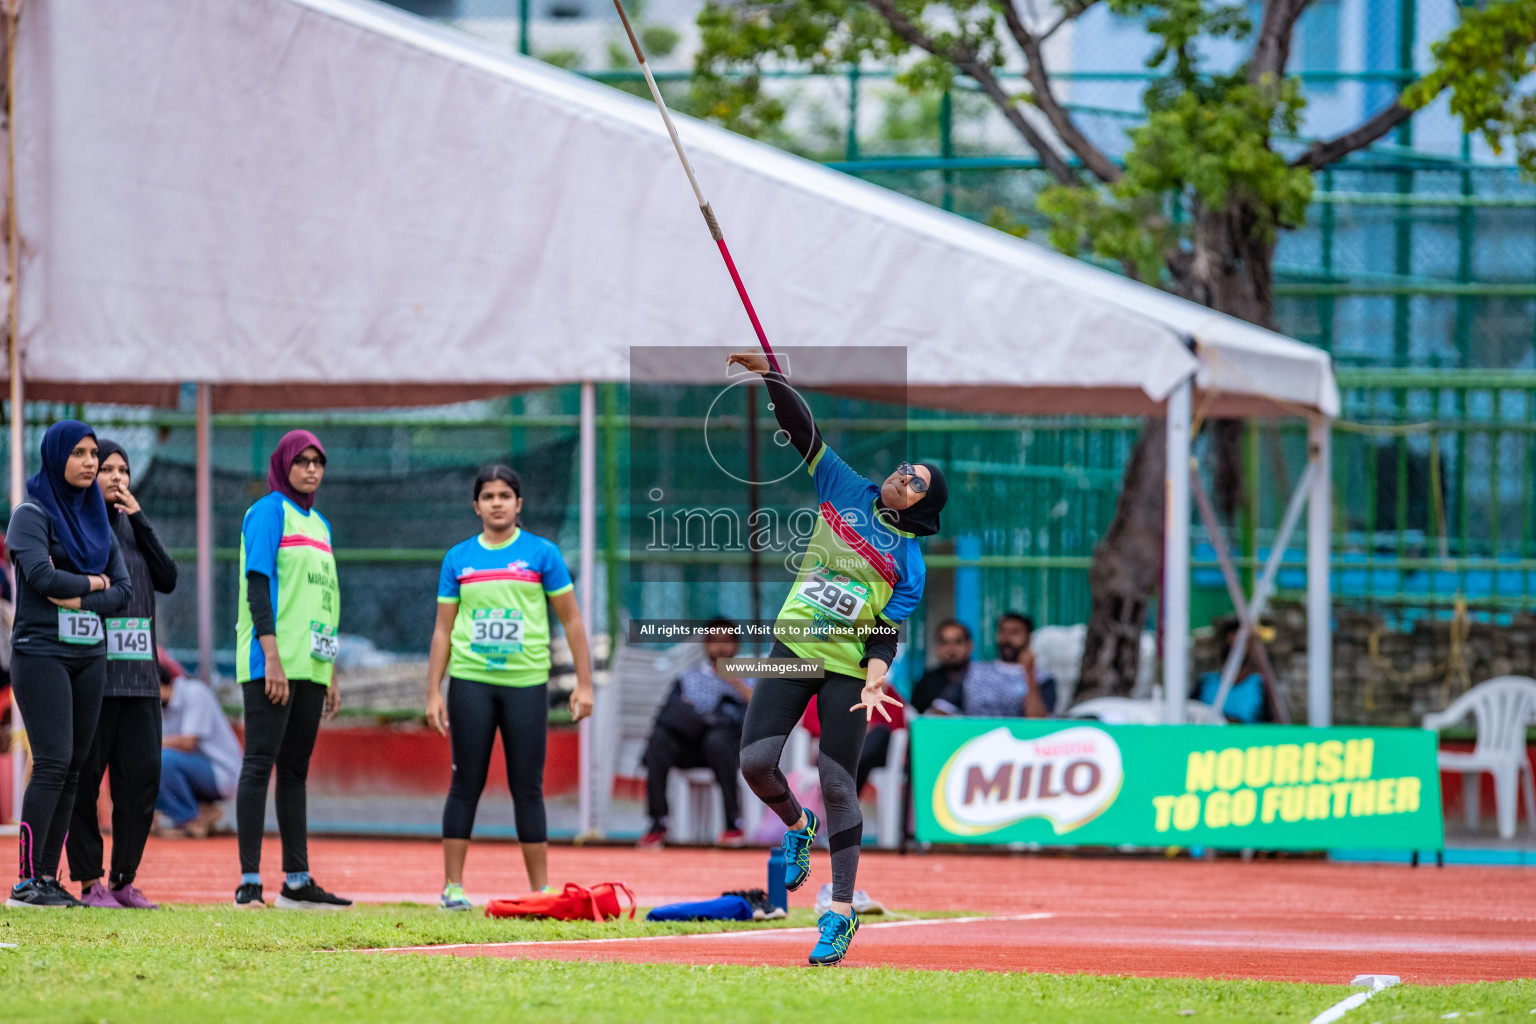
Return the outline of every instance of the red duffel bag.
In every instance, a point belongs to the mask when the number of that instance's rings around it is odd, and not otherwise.
[[[502,918],[544,918],[560,920],[590,920],[600,922],[621,917],[623,912],[619,897],[620,891],[629,899],[629,919],[635,917],[635,897],[623,882],[602,882],[588,888],[572,883],[566,884],[560,892],[537,891],[506,899],[490,900],[485,907],[486,916]]]

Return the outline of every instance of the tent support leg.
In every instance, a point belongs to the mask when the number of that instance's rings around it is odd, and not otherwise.
[[[213,553],[212,530],[211,439],[211,385],[199,382],[196,386],[195,544],[196,552],[198,663],[199,678],[212,685],[216,684],[213,645]]]
[[[1211,501],[1193,464],[1191,470],[1191,487],[1199,514],[1210,536],[1241,629],[1246,627],[1251,633],[1247,649],[1259,670],[1278,722],[1288,725],[1291,721],[1287,704],[1262,641],[1255,635],[1257,624],[1245,596],[1223,532]],[[1229,656],[1223,671],[1213,707],[1222,712],[1242,658]]]
[[[1331,485],[1331,426],[1326,417],[1316,416],[1309,421],[1309,465],[1312,481],[1309,509],[1307,558],[1308,702],[1308,721],[1310,725],[1324,727],[1331,725],[1332,696],[1331,649],[1332,612],[1330,587],[1332,490]]]
[[[596,403],[595,383],[588,381],[580,385],[579,450],[579,478],[580,495],[579,528],[580,560],[578,594],[580,615],[590,638],[594,633],[596,530]],[[594,823],[593,816],[591,748],[592,719],[590,715],[579,724],[579,807],[578,836],[585,837],[592,834]]]
[[[9,393],[11,414],[9,428],[10,458],[10,496],[12,510],[24,500],[26,472],[25,431],[25,393],[18,342],[15,333],[16,302],[13,294],[11,305],[11,327],[8,357],[9,365]],[[22,751],[22,744],[14,740],[24,728],[20,710],[12,700],[12,715],[13,741],[10,755],[12,760],[12,817],[19,823],[22,799],[25,791],[26,758]]]
[[[1189,614],[1190,454],[1191,402],[1192,379],[1185,379],[1168,397],[1166,424],[1164,580],[1162,603],[1164,714],[1165,724],[1181,724],[1184,720],[1188,683],[1187,650]]]

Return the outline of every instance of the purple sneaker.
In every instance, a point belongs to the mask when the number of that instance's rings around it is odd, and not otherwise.
[[[123,906],[102,883],[98,881],[82,894],[81,902],[84,906],[105,909],[121,909]]]
[[[110,895],[121,908],[151,910],[159,909],[159,905],[149,901],[136,886],[130,884],[119,888],[110,890]]]

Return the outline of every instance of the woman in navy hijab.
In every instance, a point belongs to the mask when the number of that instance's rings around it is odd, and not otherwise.
[[[104,617],[125,609],[130,593],[129,576],[95,478],[100,464],[97,440],[89,425],[71,419],[51,425],[41,443],[42,469],[27,481],[27,500],[14,510],[5,538],[16,573],[17,593],[13,633],[12,681],[15,700],[24,721],[32,750],[33,770],[21,807],[19,882],[10,890],[7,906],[57,908],[81,905],[50,874],[59,860],[73,806],[80,768],[90,752],[107,679]]]

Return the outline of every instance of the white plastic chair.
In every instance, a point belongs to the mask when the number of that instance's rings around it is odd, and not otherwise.
[[[1479,777],[1483,772],[1493,775],[1499,836],[1505,840],[1515,837],[1518,789],[1523,791],[1527,821],[1536,832],[1536,785],[1527,753],[1526,730],[1536,717],[1536,679],[1506,675],[1475,685],[1443,711],[1424,716],[1423,727],[1437,731],[1461,721],[1470,713],[1476,721],[1477,735],[1473,752],[1441,752],[1437,758],[1440,770],[1462,772],[1468,829],[1476,830],[1480,820]]]
[[[713,843],[724,828],[723,805],[713,771],[707,768],[679,769],[674,768],[668,778],[668,837],[678,842]],[[811,738],[805,730],[797,725],[788,737],[780,762],[782,770],[788,773],[808,763]],[[757,830],[766,808],[738,772],[738,782],[741,792],[741,828],[749,837]]]
[[[877,844],[882,849],[894,849],[899,846],[905,817],[904,797],[904,773],[909,737],[908,729],[902,728],[891,732],[885,765],[871,770],[867,781],[875,788],[877,815]]]

